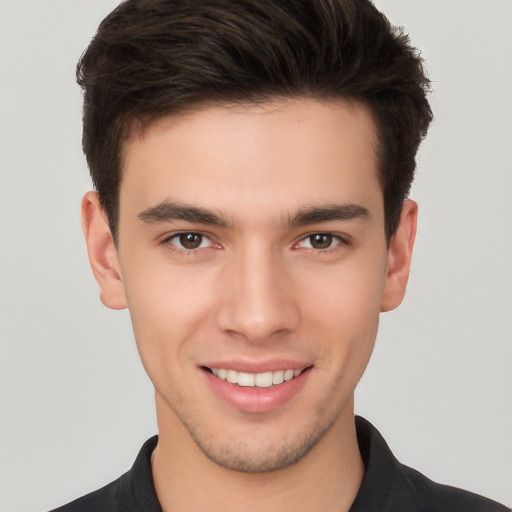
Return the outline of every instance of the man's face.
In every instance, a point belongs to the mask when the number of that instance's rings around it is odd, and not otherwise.
[[[353,393],[372,352],[386,283],[388,253],[384,230],[383,199],[376,168],[374,123],[369,112],[361,105],[347,102],[290,101],[249,107],[221,106],[161,120],[127,143],[120,193],[119,272],[142,361],[156,389],[159,420],[181,429],[185,442],[194,441],[209,458],[226,467],[243,471],[264,471],[284,467],[300,459],[319,442],[351,421]]]

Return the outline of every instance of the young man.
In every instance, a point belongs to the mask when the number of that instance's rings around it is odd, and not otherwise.
[[[155,388],[159,435],[145,443],[131,471],[107,486],[57,510],[68,511],[326,510],[331,511],[503,511],[503,506],[467,492],[436,484],[396,461],[377,430],[361,418],[354,418],[353,393],[371,355],[381,312],[397,308],[405,293],[416,229],[417,205],[407,198],[415,167],[415,154],[431,120],[427,82],[419,55],[369,2],[358,0],[315,0],[301,2],[208,0],[128,0],[106,18],[79,65],[79,81],[84,90],[84,148],[97,192],[88,193],[82,202],[83,225],[92,268],[100,286],[102,303],[113,309],[129,308],[139,352]]]

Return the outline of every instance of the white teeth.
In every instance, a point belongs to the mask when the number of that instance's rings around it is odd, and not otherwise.
[[[280,370],[272,372],[267,372],[255,374],[243,372],[238,372],[234,370],[211,368],[212,374],[223,380],[227,380],[229,382],[244,387],[252,387],[267,388],[273,385],[279,385],[285,381],[289,381],[298,376],[302,373],[303,369],[297,370],[290,369],[286,370]]]
[[[255,383],[255,376],[256,375],[248,373],[240,372],[238,374],[238,380],[237,382],[239,386],[250,387],[254,387]]]
[[[294,370],[286,370],[284,373],[284,380],[287,381],[291,380],[294,376]]]
[[[233,370],[227,370],[226,380],[231,383],[235,384],[238,383],[238,372],[237,372]]]
[[[284,371],[282,370],[278,370],[280,371],[273,372],[272,384],[273,383],[274,385],[281,384],[283,381],[284,383]]]
[[[255,385],[258,387],[268,387],[272,386],[273,380],[272,372],[266,372],[264,373],[256,374],[254,380]]]

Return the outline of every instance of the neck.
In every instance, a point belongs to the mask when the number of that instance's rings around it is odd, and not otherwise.
[[[156,490],[163,512],[183,511],[198,512],[206,510],[210,512],[253,512],[256,506],[261,511],[273,510],[298,512],[316,510],[326,510],[334,512],[344,512],[348,511],[360,487],[364,474],[364,466],[359,451],[354,423],[353,402],[318,442],[300,461],[286,468],[264,473],[243,473],[224,468],[209,460],[195,444],[183,426],[171,412],[158,407],[159,443],[152,456],[152,470]]]

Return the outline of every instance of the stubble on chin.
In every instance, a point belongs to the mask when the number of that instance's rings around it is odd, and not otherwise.
[[[258,435],[251,439],[239,439],[233,438],[228,441],[219,439],[215,433],[211,433],[191,417],[185,414],[179,415],[181,422],[196,445],[207,458],[216,464],[228,470],[245,473],[263,473],[275,471],[288,467],[298,462],[312,450],[336,422],[337,416],[333,416],[325,423],[318,420],[323,416],[319,413],[312,415],[311,422],[304,425],[291,436],[284,440],[258,440]]]

